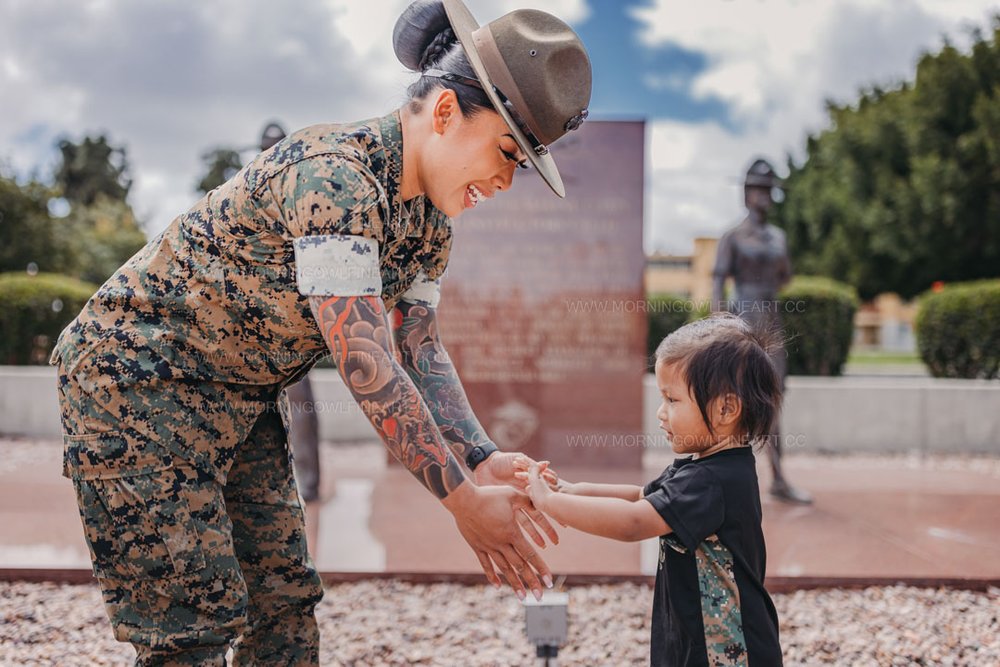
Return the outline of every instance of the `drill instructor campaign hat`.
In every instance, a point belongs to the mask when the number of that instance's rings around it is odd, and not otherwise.
[[[515,10],[481,27],[461,0],[437,0],[443,3],[449,23],[478,79],[476,83],[452,73],[428,68],[423,74],[479,87],[483,90],[507,125],[520,148],[548,185],[558,196],[565,197],[565,188],[548,146],[566,133],[578,128],[587,117],[591,94],[592,78],[590,59],[579,37],[565,22],[545,12],[531,9]]]
[[[770,163],[763,159],[759,158],[752,163],[747,172],[745,182],[745,187],[782,188],[783,182],[777,175]]]

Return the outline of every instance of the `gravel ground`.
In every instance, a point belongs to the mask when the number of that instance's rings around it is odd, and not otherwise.
[[[862,590],[805,591],[775,595],[786,665],[894,666],[899,665],[967,666],[986,667],[1000,665],[1000,588],[987,593],[895,587],[875,587]],[[317,611],[324,639],[321,663],[325,666],[399,665],[484,666],[513,666],[538,664],[523,635],[523,610],[513,595],[488,588],[444,584],[418,585],[387,581],[370,581],[332,586]],[[0,665],[33,665],[86,666],[131,664],[132,648],[113,642],[96,587],[0,583]],[[588,586],[570,589],[570,639],[560,654],[560,666],[597,666],[648,665],[650,587],[630,584]]]

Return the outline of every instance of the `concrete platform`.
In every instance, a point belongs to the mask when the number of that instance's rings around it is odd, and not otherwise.
[[[764,493],[765,530],[768,547],[768,575],[775,578],[944,579],[1000,579],[1000,459],[933,456],[870,456],[829,457],[794,453],[786,458],[787,477],[815,495],[815,505],[805,507],[780,504]],[[450,515],[403,469],[384,464],[384,452],[378,444],[322,447],[324,478],[317,561],[321,571],[344,573],[478,573],[478,562],[456,531]],[[60,476],[61,445],[54,441],[0,439],[0,570],[15,568],[88,569],[89,561],[71,485]],[[562,528],[560,543],[545,550],[544,556],[556,575],[642,576],[655,572],[656,540],[638,544],[619,544]],[[640,483],[656,476],[673,457],[667,451],[647,451],[645,471],[632,473],[561,469],[566,479]],[[763,489],[768,485],[767,465],[759,465]]]

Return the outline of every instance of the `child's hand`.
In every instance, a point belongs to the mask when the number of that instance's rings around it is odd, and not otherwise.
[[[525,480],[516,476],[517,471],[526,472],[530,464],[535,462],[529,457],[520,452],[494,452],[487,460],[475,469],[474,478],[478,486],[493,485],[509,485],[522,492],[525,490]],[[551,479],[554,483],[558,481],[558,477],[553,473],[547,470],[548,462],[544,460],[541,464],[544,476]]]
[[[568,487],[572,485],[557,478],[553,472],[542,466],[548,462],[537,463],[532,461],[525,471],[515,473],[516,477],[524,482],[525,487],[524,491],[528,494],[535,508],[544,512],[542,505],[547,497],[560,490],[559,486]],[[569,527],[564,522],[554,519],[564,527]]]
[[[521,489],[525,491],[528,480],[528,472],[532,464],[536,464],[533,460],[526,456],[521,455],[514,462],[514,477],[521,485]],[[549,467],[550,463],[547,461],[542,461],[537,463],[539,467],[541,477],[547,482],[552,490],[558,491],[562,482],[559,478],[558,474]]]
[[[552,493],[553,491],[548,480],[542,477],[543,471],[539,463],[532,462],[529,467],[526,473],[526,491],[536,508],[543,511],[542,505],[546,497]]]

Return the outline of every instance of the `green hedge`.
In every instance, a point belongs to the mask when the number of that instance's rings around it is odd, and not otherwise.
[[[798,276],[779,293],[788,361],[788,374],[794,375],[840,376],[848,356],[854,333],[854,316],[860,303],[856,290],[850,285],[824,277],[810,276]]]
[[[946,285],[941,291],[924,293],[919,299],[915,327],[919,354],[934,377],[995,379],[1000,375],[1000,280],[994,279]]]
[[[648,358],[651,364],[656,348],[665,337],[688,322],[691,318],[694,305],[691,300],[676,295],[666,294],[656,294],[647,296],[647,309],[648,329],[647,344]]]
[[[22,272],[0,273],[0,364],[12,365],[45,364],[60,332],[80,311],[90,297],[97,289],[95,285],[59,274],[42,273],[32,276]]]
[[[778,295],[788,356],[788,373],[799,375],[840,375],[847,358],[853,335],[853,319],[859,303],[856,291],[849,285],[823,277],[801,276],[796,278]],[[650,296],[649,301],[649,346],[651,355],[662,338],[687,322],[707,317],[710,311],[708,302],[693,303],[689,300],[668,296]]]

